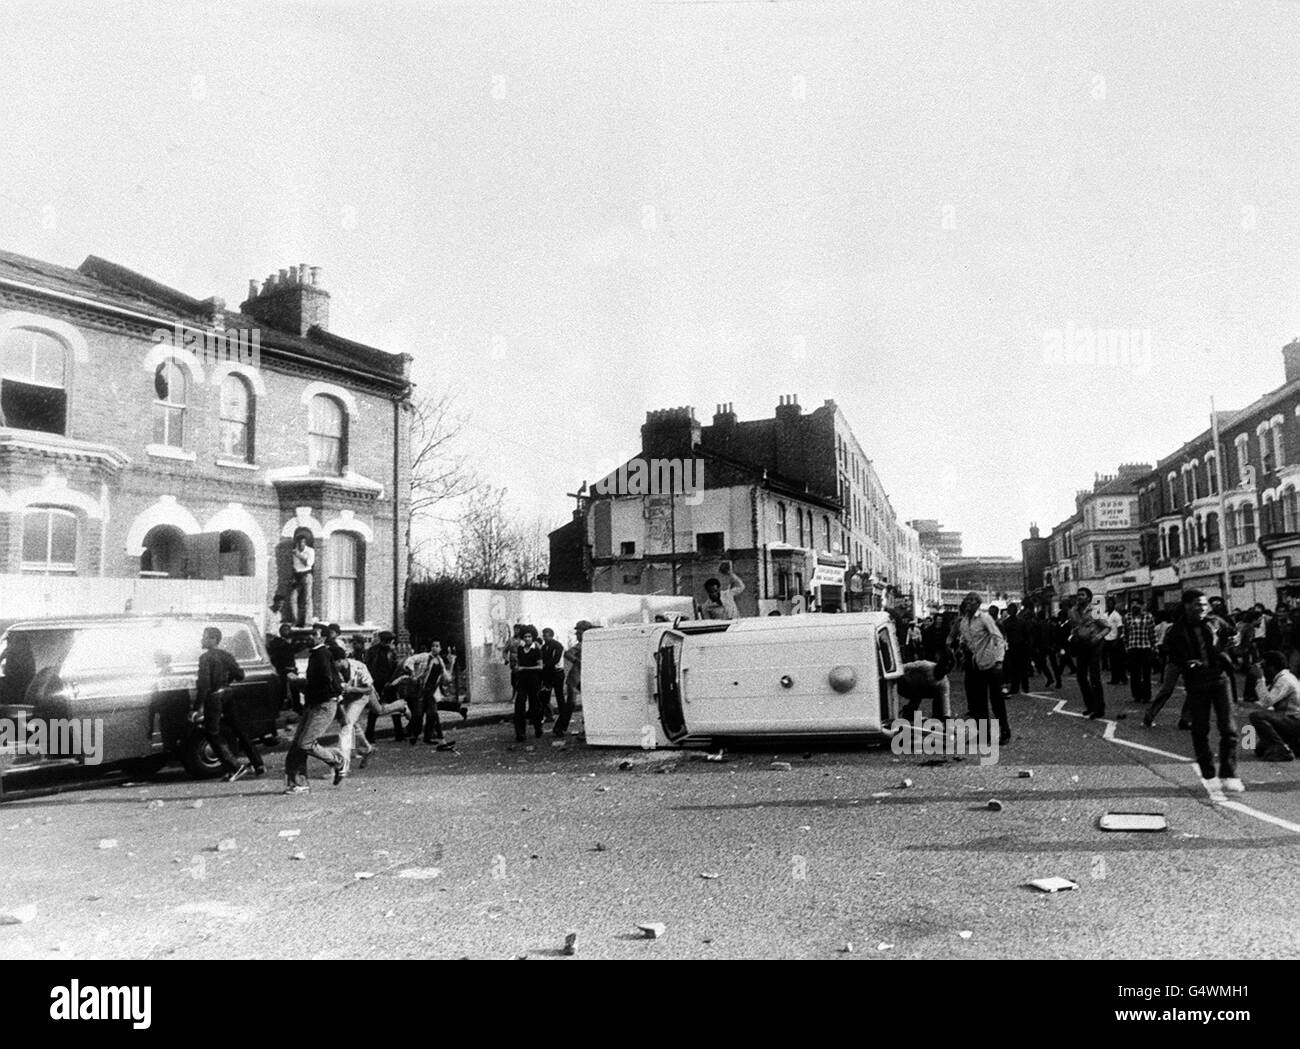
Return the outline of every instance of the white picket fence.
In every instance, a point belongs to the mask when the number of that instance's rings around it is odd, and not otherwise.
[[[219,580],[192,580],[161,578],[114,578],[0,574],[0,620],[35,617],[56,617],[80,614],[118,613],[128,610],[138,613],[181,612],[200,614],[236,613],[261,618],[267,605],[265,580],[258,577],[230,577]]]

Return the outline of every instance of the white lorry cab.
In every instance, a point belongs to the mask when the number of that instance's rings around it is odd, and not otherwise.
[[[598,746],[652,747],[701,745],[724,739],[775,740],[816,736],[870,741],[887,739],[898,708],[896,681],[902,675],[899,646],[891,618],[884,611],[847,614],[821,614],[714,621],[685,621],[590,629],[582,639],[582,697],[586,742]]]

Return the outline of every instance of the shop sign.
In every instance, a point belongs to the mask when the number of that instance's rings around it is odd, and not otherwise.
[[[1131,527],[1131,498],[1105,498],[1096,500],[1093,505],[1097,529],[1122,529]]]

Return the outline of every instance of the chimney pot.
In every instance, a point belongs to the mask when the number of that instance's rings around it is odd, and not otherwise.
[[[322,268],[318,266],[312,266],[310,269],[310,281],[313,286],[319,286],[319,276]]]
[[[297,279],[298,284],[307,284],[308,267],[306,263],[299,263],[297,271],[298,274]]]
[[[257,279],[253,278],[249,280],[249,288],[248,297],[250,300],[256,298],[259,293],[259,285]]]
[[[288,270],[283,268],[279,270],[279,284],[289,284]]]

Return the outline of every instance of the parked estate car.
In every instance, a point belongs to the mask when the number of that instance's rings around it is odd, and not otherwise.
[[[254,739],[275,734],[283,687],[270,663],[259,624],[250,617],[222,614],[206,616],[169,614],[165,615],[121,615],[14,621],[0,638],[0,716],[13,734],[14,724],[43,725],[56,719],[93,719],[99,723],[100,763],[126,766],[133,775],[150,775],[177,758],[192,776],[206,778],[219,774],[221,766],[193,716],[201,635],[209,625],[222,630],[221,647],[230,652],[244,669],[244,681],[231,684],[235,708],[248,735]],[[11,745],[0,755],[0,774],[50,767],[52,763],[89,764],[85,754],[24,753]]]
[[[646,624],[587,630],[582,639],[582,697],[586,741],[591,745],[655,747],[696,745],[731,738],[778,740],[813,736],[871,741],[888,739],[898,708],[897,683],[902,663],[893,623],[887,612],[871,612]]]

